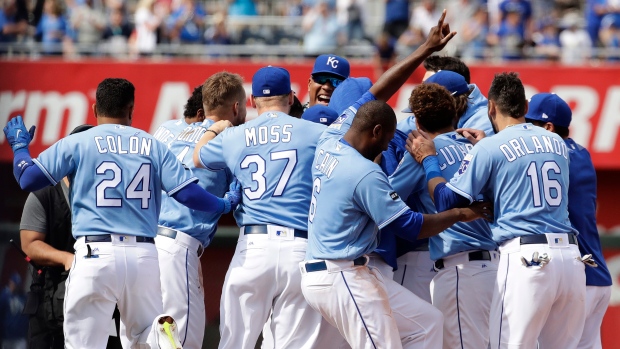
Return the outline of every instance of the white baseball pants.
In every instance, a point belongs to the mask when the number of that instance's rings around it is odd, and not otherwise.
[[[490,333],[491,349],[505,348],[514,349],[518,348],[529,349],[536,348],[537,339],[541,348],[553,348],[572,349],[577,348],[584,325],[585,315],[585,302],[586,294],[584,264],[579,260],[580,254],[577,245],[569,244],[568,234],[545,234],[549,242],[545,244],[535,244],[521,245],[518,237],[500,245],[500,263],[498,268],[496,288],[493,297],[490,320]],[[547,254],[550,260],[548,264],[541,266],[525,266],[520,258],[531,261],[535,251],[540,255]]]
[[[160,277],[164,311],[172,316],[177,323],[180,339],[184,349],[201,349],[204,336],[206,321],[203,286],[201,281],[200,262],[198,251],[202,251],[201,244],[198,240],[180,231],[176,231],[176,239],[158,235],[154,240],[159,254]]]
[[[268,317],[272,312],[271,325],[274,348],[324,348],[321,339],[329,344],[330,336],[324,334],[328,327],[319,314],[311,308],[305,300],[301,291],[301,276],[298,264],[305,259],[307,239],[294,237],[294,230],[290,228],[268,225],[269,234],[258,234],[240,235],[234,255],[225,278],[220,306],[220,349],[253,349]],[[277,235],[278,230],[286,233]]]
[[[489,319],[492,299],[497,277],[497,267],[499,263],[499,253],[494,251],[488,251],[491,256],[491,260],[479,260],[469,261],[469,251],[459,253],[443,258],[443,267],[431,281],[431,293],[434,306],[444,314],[443,341],[443,349],[450,349],[457,348],[468,349],[488,348],[489,343]]]
[[[83,238],[79,238],[74,245],[75,257],[66,285],[64,309],[64,325],[65,347],[69,349],[97,349],[106,347],[109,334],[108,324],[117,303],[120,312],[122,325],[121,335],[131,348],[158,348],[157,320],[163,313],[157,250],[153,243],[137,242],[135,236],[126,236],[111,234],[112,242],[95,242],[86,244]],[[87,258],[89,245],[91,250],[91,257]]]
[[[430,255],[429,251],[413,251],[405,254],[397,259],[397,269],[394,273],[393,280],[400,284],[415,294],[415,295],[429,303],[431,303],[430,283],[437,273],[434,269],[434,262],[430,259]]]
[[[611,292],[611,286],[586,286],[586,316],[584,329],[579,342],[578,349],[601,349],[602,347],[600,330],[604,315],[610,302]]]

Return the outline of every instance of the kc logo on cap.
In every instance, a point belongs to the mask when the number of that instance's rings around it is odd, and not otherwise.
[[[325,74],[332,75],[339,78],[343,80],[349,77],[350,73],[350,67],[349,63],[345,58],[335,55],[321,55],[316,58],[314,66],[311,75],[321,74]]]

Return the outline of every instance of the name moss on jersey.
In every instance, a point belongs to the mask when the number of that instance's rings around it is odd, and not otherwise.
[[[286,124],[284,125],[277,125],[253,127],[245,129],[245,137],[246,147],[262,145],[269,143],[287,143],[291,141],[291,130],[294,126],[290,124]]]

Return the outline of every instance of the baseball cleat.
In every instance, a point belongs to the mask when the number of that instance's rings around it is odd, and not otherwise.
[[[177,325],[173,318],[169,316],[162,316],[158,321],[158,341],[159,349],[182,349],[177,329]]]

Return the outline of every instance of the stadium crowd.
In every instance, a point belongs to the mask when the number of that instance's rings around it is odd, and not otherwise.
[[[424,42],[424,35],[437,20],[443,8],[447,8],[453,28],[458,34],[450,53],[471,60],[515,60],[526,59],[560,61],[566,64],[583,64],[591,59],[609,61],[620,61],[620,0],[614,0],[453,0],[262,0],[3,0],[0,12],[0,50],[15,53],[15,47],[37,47],[40,55],[100,55],[126,57],[150,56],[154,54],[179,55],[189,52],[215,57],[245,52],[246,57],[253,55],[252,49],[230,52],[218,45],[263,45],[303,47],[291,54],[311,57],[353,46],[365,48],[365,57],[373,56],[378,65],[388,66],[400,55],[404,57]]]

